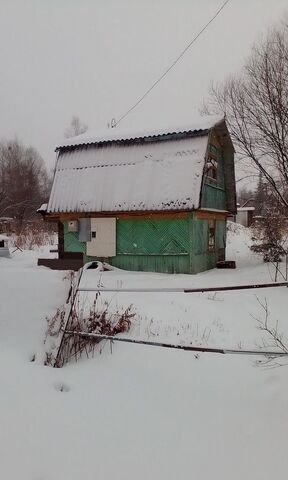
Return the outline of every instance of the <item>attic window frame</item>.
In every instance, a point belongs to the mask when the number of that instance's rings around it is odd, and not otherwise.
[[[207,157],[206,166],[206,180],[208,180],[214,183],[218,183],[218,159],[217,155],[216,155],[211,152],[209,152]],[[207,165],[210,164],[209,166]]]

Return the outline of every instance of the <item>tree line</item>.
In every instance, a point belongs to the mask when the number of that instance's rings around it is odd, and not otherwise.
[[[18,139],[5,141],[5,140],[0,141],[0,223],[3,217],[11,218],[16,221],[20,228],[26,220],[38,219],[37,210],[42,204],[48,201],[49,196],[52,184],[52,179],[47,170],[44,161],[36,149],[32,147],[25,147]],[[67,137],[76,136],[86,132],[88,128],[86,124],[82,123],[78,117],[74,116],[64,134]]]

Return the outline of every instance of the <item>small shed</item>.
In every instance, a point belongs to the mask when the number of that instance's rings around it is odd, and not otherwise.
[[[236,214],[236,200],[234,166],[234,151],[225,120],[208,124],[205,128],[199,128],[133,135],[119,135],[117,128],[109,130],[105,136],[93,138],[84,135],[74,138],[56,149],[58,155],[52,189],[48,205],[40,211],[46,221],[58,222],[59,244],[59,259],[51,261],[40,259],[39,263],[48,265],[54,268],[72,268],[92,260],[102,260],[122,269],[173,273],[195,273],[215,267],[217,262],[225,259],[226,233],[226,220],[229,213]]]
[[[254,206],[247,206],[243,207],[238,207],[237,209],[236,222],[246,227],[250,227],[250,226],[253,222],[255,210]]]

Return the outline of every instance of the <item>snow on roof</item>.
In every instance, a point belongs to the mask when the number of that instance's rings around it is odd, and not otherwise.
[[[47,203],[43,203],[37,210],[37,212],[46,212],[47,208],[48,203],[47,205]]]
[[[122,129],[118,127],[107,129],[101,132],[97,132],[97,134],[90,133],[86,133],[66,139],[60,143],[56,150],[66,147],[70,147],[80,145],[87,145],[95,143],[114,141],[129,140],[167,135],[178,134],[188,132],[195,132],[203,130],[207,130],[223,120],[223,116],[216,115],[212,115],[208,117],[202,117],[197,123],[189,124],[189,126],[168,127],[160,129],[140,130],[136,130],[134,131]]]
[[[251,206],[249,207],[237,207],[237,210],[238,212],[243,211],[254,211],[255,209],[255,207]]]
[[[154,211],[193,209],[199,207],[199,203],[205,156],[208,140],[208,132],[200,136],[187,137],[176,140],[162,141],[129,145],[112,143],[60,151],[58,159],[51,193],[46,213],[81,212]]]

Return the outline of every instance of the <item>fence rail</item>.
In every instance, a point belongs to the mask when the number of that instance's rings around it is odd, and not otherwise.
[[[288,352],[274,351],[248,350],[217,348],[213,348],[197,346],[172,344],[168,343],[156,342],[119,337],[105,335],[85,332],[79,332],[67,330],[64,330],[64,334],[86,338],[92,340],[94,339],[98,341],[101,340],[108,340],[112,341],[143,345],[160,347],[194,352],[211,353],[226,354],[233,355],[231,354],[248,355],[254,355],[270,357],[284,357],[288,356]]]
[[[142,293],[198,293],[213,292],[224,291],[243,290],[254,289],[267,288],[284,287],[288,287],[288,282],[278,282],[276,283],[255,284],[245,285],[237,285],[229,286],[213,287],[191,288],[176,287],[144,288],[105,288],[101,286],[97,287],[79,287],[77,292],[106,292],[133,293],[135,292]]]

